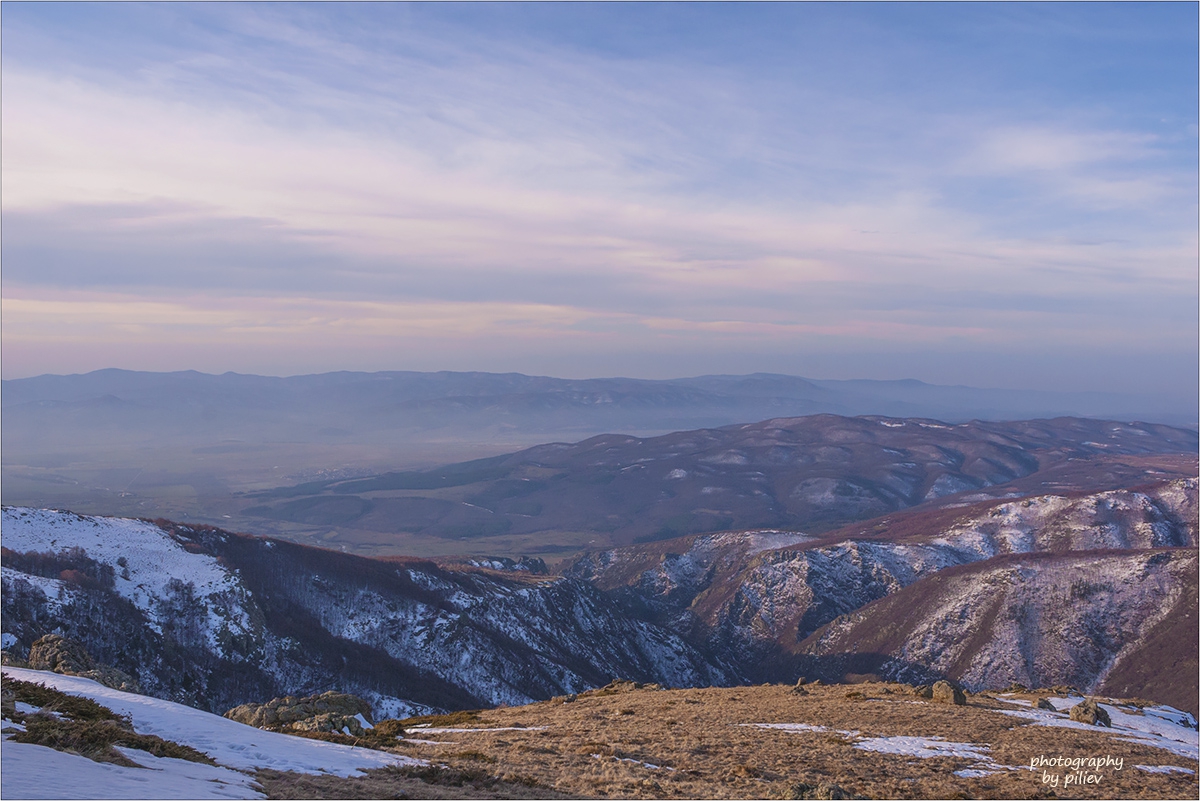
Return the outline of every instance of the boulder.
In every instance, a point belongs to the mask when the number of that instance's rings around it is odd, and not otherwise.
[[[330,732],[341,733],[359,737],[364,736],[367,731],[358,718],[328,712],[318,714],[304,719],[292,722],[288,728],[295,731]]]
[[[5,650],[0,652],[0,665],[25,668],[28,668],[28,663],[9,651]]]
[[[1051,711],[1057,711],[1057,709],[1050,703],[1048,699],[1044,698],[1039,698],[1036,703],[1036,708]]]
[[[1107,712],[1093,699],[1088,699],[1072,707],[1069,714],[1071,720],[1086,723],[1090,725],[1100,725],[1111,727],[1111,719]]]
[[[948,681],[942,680],[935,683],[932,687],[931,696],[933,701],[940,703],[944,703],[956,705],[964,705],[966,701],[965,695],[962,690],[956,687]]]
[[[644,684],[630,680],[617,678],[613,680],[608,684],[602,687],[586,691],[580,695],[590,697],[620,694],[642,690],[657,690],[662,688],[657,684]]]

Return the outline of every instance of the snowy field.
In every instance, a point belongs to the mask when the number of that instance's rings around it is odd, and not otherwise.
[[[262,798],[250,774],[260,768],[347,777],[372,768],[426,764],[422,761],[400,755],[313,740],[265,731],[196,709],[155,698],[112,690],[88,679],[33,670],[5,667],[3,674],[17,680],[40,683],[69,694],[90,698],[120,715],[129,715],[138,734],[150,734],[195,748],[216,760],[219,768],[175,759],[158,758],[141,751],[122,748],[122,753],[145,768],[139,769],[100,763],[45,747],[5,741],[0,756],[0,796],[6,799],[81,798],[175,799]]]
[[[1036,725],[1078,729],[1109,734],[1118,740],[1152,746],[1191,760],[1200,759],[1200,738],[1194,717],[1173,707],[1163,705],[1141,709],[1105,703],[1101,705],[1110,715],[1112,728],[1100,727],[1071,720],[1066,716],[1069,709],[1085,699],[1078,697],[1050,697],[1049,701],[1057,711],[1034,709],[1029,701],[1001,696],[997,699],[1023,708],[1015,710],[997,710],[1002,714],[1029,719]],[[788,732],[813,733],[834,732],[852,741],[856,749],[919,758],[954,756],[979,760],[976,764],[954,773],[963,777],[980,777],[1004,771],[1027,769],[998,763],[989,755],[990,747],[984,744],[951,742],[937,736],[922,737],[908,736],[865,737],[858,731],[834,730],[823,726],[800,723],[751,723],[738,725]],[[1135,765],[1139,769],[1151,773],[1195,773],[1190,769],[1174,766]]]
[[[10,742],[6,736],[0,755],[0,795],[7,799],[252,799],[263,798],[251,776],[226,768],[210,766],[179,759],[159,758],[140,750],[122,748],[117,750],[144,768],[136,768],[96,762],[85,757],[38,745]]]
[[[1052,697],[1048,699],[1058,712],[1032,708],[1029,702],[1000,695],[998,700],[1024,707],[1017,710],[1006,710],[1001,713],[1031,720],[1037,725],[1106,732],[1123,741],[1153,746],[1192,760],[1200,760],[1200,735],[1196,728],[1196,719],[1189,714],[1169,706],[1163,705],[1140,709],[1105,703],[1099,704],[1110,716],[1112,727],[1099,729],[1093,725],[1071,720],[1066,714],[1070,708],[1083,701],[1083,697]]]

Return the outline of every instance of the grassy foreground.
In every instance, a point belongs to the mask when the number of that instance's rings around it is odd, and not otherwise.
[[[1196,763],[1154,746],[1123,741],[1108,729],[1050,728],[999,712],[1019,708],[986,694],[969,696],[965,707],[941,704],[915,696],[903,684],[807,685],[802,695],[788,686],[661,690],[618,684],[578,696],[524,706],[408,721],[408,735],[393,748],[446,767],[441,785],[409,781],[391,769],[353,780],[314,780],[279,775],[264,783],[273,797],[512,797],[719,798],[1188,798],[1199,796],[1196,773],[1150,773],[1134,766],[1171,766],[1196,771]],[[914,737],[948,746],[966,744],[978,755],[921,757],[864,750],[855,746],[877,737]],[[1036,757],[1111,758],[1107,767],[1074,772],[1067,768],[1029,769],[1031,759]],[[1091,783],[1064,787],[1066,774],[1093,775]],[[805,724],[813,729],[787,730],[749,724]],[[1038,693],[1010,695],[1037,703]],[[455,776],[468,778],[456,787],[444,784]],[[1048,783],[1046,773],[1059,775],[1057,788]]]

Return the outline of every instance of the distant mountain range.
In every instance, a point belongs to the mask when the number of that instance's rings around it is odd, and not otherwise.
[[[251,444],[271,441],[397,443],[439,438],[539,442],[550,439],[579,440],[598,433],[648,434],[814,414],[911,416],[954,422],[1076,416],[1197,426],[1196,408],[1178,409],[1156,398],[1100,393],[1038,392],[930,385],[919,381],[817,380],[776,374],[722,375],[666,380],[611,378],[577,380],[495,373],[340,372],[281,378],[229,373],[215,376],[196,372],[152,373],[108,369],[80,375],[48,375],[2,382],[6,450],[35,440],[50,448],[90,442],[97,447],[120,436],[127,443]]]

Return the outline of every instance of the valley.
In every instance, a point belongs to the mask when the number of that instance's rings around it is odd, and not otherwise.
[[[1124,486],[1138,474],[1187,475],[1194,450],[1194,416],[1156,406],[1152,399],[1090,393],[1028,393],[930,385],[915,381],[825,381],[769,374],[664,380],[610,379],[568,380],[516,374],[464,373],[334,373],[289,377],[105,371],[4,381],[2,503],[111,516],[160,518],[275,536],[365,555],[534,554],[556,562],[586,548],[744,527],[828,528],[967,489],[1026,479],[1028,488],[1100,489]],[[1052,420],[1063,415],[1171,422],[1191,427],[1193,433],[1141,422],[1121,434]],[[981,428],[973,421],[1042,418],[1042,433],[1010,427]],[[879,420],[926,417],[890,432]],[[801,424],[744,424],[754,420],[809,420]]]

